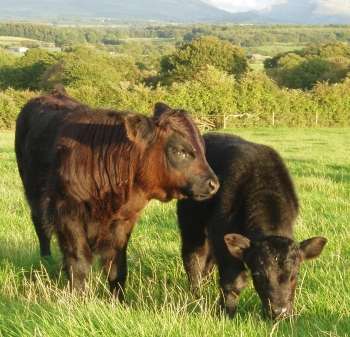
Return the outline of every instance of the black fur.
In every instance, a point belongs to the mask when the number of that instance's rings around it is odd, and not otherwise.
[[[254,285],[262,301],[264,308],[270,316],[275,317],[291,312],[297,273],[301,260],[318,256],[326,242],[324,238],[309,239],[314,245],[312,254],[305,255],[302,248],[293,239],[293,225],[298,214],[298,200],[292,180],[279,154],[270,147],[246,141],[238,136],[210,133],[204,136],[206,147],[206,155],[208,162],[220,180],[220,191],[210,200],[203,202],[188,200],[179,200],[177,209],[182,241],[182,255],[184,264],[191,286],[197,291],[201,281],[211,270],[215,263],[218,267],[222,295],[221,302],[222,306],[231,317],[235,313],[238,296],[246,284],[249,270],[252,274]]]

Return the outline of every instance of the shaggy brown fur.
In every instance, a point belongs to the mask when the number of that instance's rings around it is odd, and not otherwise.
[[[191,197],[198,200],[208,198],[218,190],[217,178],[209,167],[204,154],[204,143],[196,127],[186,112],[172,109],[159,102],[155,108],[154,116],[150,118],[135,113],[91,109],[59,91],[47,96],[38,97],[28,102],[19,115],[16,127],[16,152],[19,170],[31,210],[33,221],[38,235],[42,255],[50,255],[50,240],[52,231],[56,231],[64,259],[64,263],[73,286],[81,288],[91,265],[93,253],[100,255],[104,268],[108,274],[111,290],[121,296],[127,273],[126,250],[131,231],[141,211],[150,199],[165,201],[175,198]]]

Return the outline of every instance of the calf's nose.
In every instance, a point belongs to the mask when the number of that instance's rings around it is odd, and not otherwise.
[[[288,310],[287,309],[286,307],[277,307],[272,309],[272,313],[274,318],[278,318],[282,317],[286,315]]]

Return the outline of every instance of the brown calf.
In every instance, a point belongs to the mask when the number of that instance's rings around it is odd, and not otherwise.
[[[166,201],[171,199],[188,197],[199,200],[211,197],[218,189],[218,180],[206,161],[204,153],[204,143],[196,127],[186,112],[182,110],[174,110],[162,103],[156,105],[153,117],[149,118],[139,114],[106,110],[94,110],[69,97],[64,92],[55,92],[54,94],[33,99],[26,104],[17,119],[15,147],[19,171],[31,210],[32,219],[39,239],[42,256],[50,255],[50,238],[53,231],[57,233],[59,244],[64,256],[64,264],[73,286],[79,288],[83,287],[86,276],[90,269],[94,252],[100,256],[105,270],[108,274],[111,290],[121,298],[127,272],[126,249],[131,232],[140,212],[151,198]]]

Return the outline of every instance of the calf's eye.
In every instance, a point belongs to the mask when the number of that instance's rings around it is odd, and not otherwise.
[[[181,149],[172,148],[172,153],[180,159],[186,159],[190,157],[191,156],[190,153],[186,152],[185,150]]]
[[[189,154],[186,152],[182,150],[180,152],[179,150],[177,154],[181,159],[185,159],[189,157]]]

